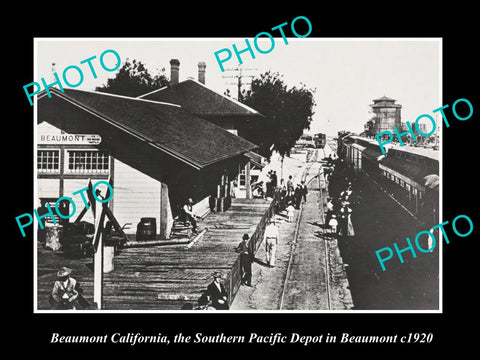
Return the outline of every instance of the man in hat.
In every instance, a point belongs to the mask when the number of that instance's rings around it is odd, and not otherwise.
[[[289,177],[287,183],[287,192],[289,196],[292,196],[294,191],[294,187],[292,175],[289,175]]]
[[[228,299],[228,295],[222,282],[223,279],[221,273],[215,272],[213,275],[214,280],[208,285],[206,293],[213,307],[218,310],[228,310],[229,308]]]
[[[52,292],[51,297],[53,301],[52,305],[52,309],[59,310],[74,310],[78,308],[77,297],[78,299],[79,294],[76,289],[76,280],[70,276],[72,270],[66,267],[63,267],[57,271],[57,279],[54,284]]]
[[[300,208],[300,205],[302,197],[302,188],[300,184],[297,184],[297,185],[294,192],[294,198],[295,208],[298,209]]]
[[[273,267],[275,262],[275,258],[276,248],[278,241],[279,234],[277,226],[275,224],[275,220],[273,217],[268,220],[267,225],[265,229],[264,235],[264,239],[266,250],[266,261],[269,267]]]
[[[185,215],[185,220],[188,220],[192,225],[194,234],[195,233],[199,232],[198,231],[197,223],[195,214],[193,212],[193,202],[192,198],[188,198],[188,199],[183,208],[183,211]]]
[[[240,243],[236,249],[240,253],[240,257],[241,279],[242,285],[245,285],[251,287],[252,270],[251,265],[253,261],[253,254],[249,245],[249,234],[244,234]]]
[[[301,181],[301,194],[304,202],[307,202],[306,197],[308,193],[307,184],[306,186],[305,181]]]

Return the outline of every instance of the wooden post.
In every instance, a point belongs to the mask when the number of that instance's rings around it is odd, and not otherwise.
[[[284,179],[283,174],[283,169],[284,159],[284,155],[282,155],[281,158],[281,166],[280,175],[280,179],[282,180]]]
[[[103,291],[103,261],[104,251],[102,235],[102,231],[99,231],[98,236],[97,244],[97,248],[94,254],[94,303],[96,303],[97,309],[100,310],[102,309]],[[101,222],[96,220],[102,217],[103,213],[96,216],[95,223],[96,233],[99,227],[101,227]]]
[[[102,308],[103,290],[103,258],[104,254],[103,239],[102,232],[103,234],[103,224],[105,217],[105,212],[102,206],[102,211],[100,212],[97,211],[94,216],[95,230],[93,241],[94,253],[94,281],[93,285],[94,289],[94,302],[99,310],[103,309]]]
[[[252,199],[252,195],[250,177],[250,162],[249,160],[245,166],[245,180],[246,194],[246,198],[248,199]]]
[[[101,311],[103,304],[103,274],[104,256],[103,235],[105,216],[107,212],[110,214],[107,203],[101,203],[100,207],[101,211],[95,211],[94,215],[95,223],[95,231],[93,240],[94,254],[94,303],[96,303],[97,309]],[[92,211],[95,207],[94,205],[97,201],[92,192],[91,194],[95,199],[92,200]],[[106,193],[105,199],[110,198],[110,190],[108,189]],[[108,183],[113,187],[112,179],[109,175]]]
[[[163,239],[167,239],[169,234],[168,233],[168,207],[170,206],[168,196],[169,196],[168,191],[168,187],[165,183],[161,182],[161,187],[160,214],[160,226],[159,230],[160,238]]]

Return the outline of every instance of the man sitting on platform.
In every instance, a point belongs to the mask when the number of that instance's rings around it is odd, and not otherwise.
[[[222,282],[223,278],[221,273],[215,272],[213,275],[214,281],[208,285],[206,293],[211,304],[215,309],[220,310],[229,310],[228,295],[224,286]]]
[[[183,207],[184,217],[185,215],[185,221],[187,221],[187,220],[192,224],[194,233],[197,233],[198,231],[197,223],[195,214],[193,214],[193,210],[192,205],[193,205],[193,201],[190,197]]]

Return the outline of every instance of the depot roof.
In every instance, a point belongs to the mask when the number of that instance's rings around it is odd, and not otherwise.
[[[146,142],[164,152],[195,168],[200,169],[222,160],[244,154],[258,146],[186,111],[177,105],[98,92],[91,92],[65,88],[63,92],[55,88],[50,88],[51,95],[65,100],[74,106],[84,110],[102,120]],[[38,95],[39,107],[52,99],[47,98],[45,91]],[[39,119],[39,122],[48,119]]]
[[[258,116],[263,117],[263,115],[246,105],[236,100],[216,92],[202,84],[192,79],[189,79],[172,86],[167,86],[143,95],[138,98],[171,103],[180,105],[186,110],[194,114],[201,116]]]

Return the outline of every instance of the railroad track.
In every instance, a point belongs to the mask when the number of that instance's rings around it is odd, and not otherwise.
[[[327,296],[327,302],[328,310],[332,310],[332,305],[330,287],[330,263],[329,248],[328,241],[324,239],[324,245],[325,253],[324,251],[325,259],[325,280]],[[320,204],[319,206],[323,207],[323,197],[322,184],[320,174],[320,170],[319,168],[318,178],[319,186],[320,200]],[[324,211],[321,211],[322,223],[325,224],[325,215]]]
[[[303,206],[301,206],[297,219],[294,232],[294,238],[291,245],[290,252],[285,279],[283,285],[281,296],[278,309],[282,310],[285,304],[285,296],[287,291],[288,283],[290,279],[292,264],[296,246],[298,242],[299,228],[303,213]],[[328,244],[328,240],[323,240],[324,245],[325,267],[325,280],[327,296],[327,310],[332,310],[332,305],[331,296],[330,292],[331,288],[330,283],[330,257]],[[319,150],[317,149],[311,157],[301,179],[305,182],[313,163],[318,162],[318,156]],[[323,206],[323,201],[322,184],[320,178],[320,167],[317,175],[309,179],[307,186],[316,177],[318,177],[320,197],[320,206]],[[322,218],[322,223],[324,223],[324,214],[321,210]]]

